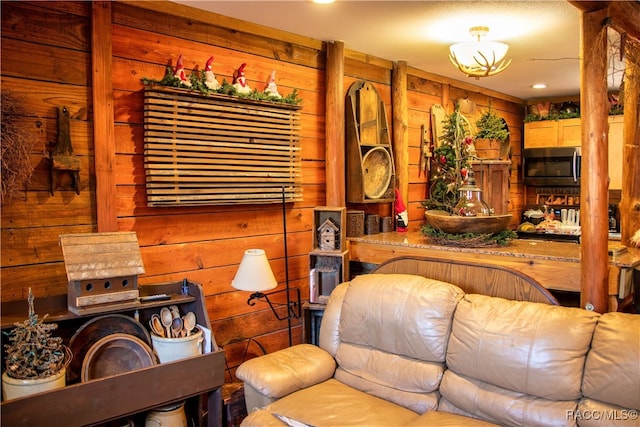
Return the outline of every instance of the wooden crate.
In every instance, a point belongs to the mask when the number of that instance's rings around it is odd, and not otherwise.
[[[312,303],[326,304],[329,296],[336,286],[343,282],[347,281],[349,277],[349,266],[348,251],[337,253],[330,253],[323,251],[314,251],[310,253],[310,296],[309,301]]]
[[[346,208],[342,207],[316,207],[314,210],[314,226],[312,247],[314,251],[324,251],[340,253],[346,249]]]
[[[78,314],[90,314],[102,312],[111,306],[121,309],[129,307],[135,307],[139,305],[139,296],[137,276],[144,273],[144,269],[137,239],[135,232],[111,232],[109,233],[89,233],[60,235],[59,241],[62,248],[68,280],[68,291],[67,298],[69,311]]]

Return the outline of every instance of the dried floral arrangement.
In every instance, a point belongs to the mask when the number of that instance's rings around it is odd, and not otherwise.
[[[1,185],[0,203],[3,204],[16,195],[19,191],[23,190],[29,181],[33,172],[33,168],[30,158],[30,148],[29,134],[24,124],[24,113],[15,97],[4,90],[1,95],[1,176],[2,180]]]
[[[57,328],[57,324],[43,322],[46,315],[40,320],[34,310],[34,297],[29,287],[28,305],[29,311],[26,321],[14,323],[14,327],[9,333],[2,332],[8,336],[10,344],[5,344],[6,356],[6,371],[9,377],[20,379],[27,379],[44,378],[58,373],[71,362],[71,352],[62,342],[62,338],[52,336],[51,332]]]

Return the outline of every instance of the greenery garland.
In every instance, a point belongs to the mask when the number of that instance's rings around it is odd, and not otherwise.
[[[171,66],[167,66],[164,78],[159,81],[146,78],[141,79],[144,85],[157,84],[164,86],[187,89],[199,92],[204,95],[217,94],[236,96],[240,98],[258,101],[276,102],[293,105],[297,105],[301,103],[302,99],[298,97],[298,93],[295,87],[292,93],[285,97],[279,97],[271,95],[267,93],[261,92],[254,88],[252,92],[247,94],[239,93],[233,85],[224,80],[218,89],[214,90],[208,88],[205,84],[205,76],[204,71],[194,71],[189,77],[191,87],[186,85],[177,77],[174,74]]]
[[[443,232],[427,224],[422,227],[421,231],[423,235],[427,237],[434,243],[447,246],[468,247],[479,247],[502,246],[508,245],[510,241],[517,238],[517,233],[511,230],[504,230],[498,233],[458,233],[456,234]]]

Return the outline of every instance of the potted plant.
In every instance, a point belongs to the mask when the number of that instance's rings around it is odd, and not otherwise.
[[[9,343],[4,345],[6,352],[6,369],[2,376],[2,386],[3,399],[7,400],[66,386],[66,368],[71,360],[71,353],[68,347],[62,343],[62,338],[52,336],[51,332],[57,328],[57,324],[49,323],[43,323],[34,312],[34,297],[29,287],[28,304],[28,317],[25,321],[15,323],[13,328],[9,333],[5,333],[8,337]]]
[[[479,118],[475,123],[477,130],[474,143],[477,157],[483,159],[499,159],[506,156],[508,152],[507,140],[510,134],[505,121],[494,112],[490,104],[489,107]]]

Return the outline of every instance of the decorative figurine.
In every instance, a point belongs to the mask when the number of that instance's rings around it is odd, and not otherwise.
[[[405,205],[399,192],[396,187],[395,192],[396,199],[394,204],[395,208],[396,218],[397,223],[396,227],[396,231],[401,232],[406,232],[408,228],[408,213]]]
[[[186,73],[184,69],[183,63],[182,54],[180,54],[177,60],[175,69],[174,76],[180,80],[180,83],[186,86],[191,87],[191,83],[189,79],[187,78]]]
[[[267,86],[264,91],[264,93],[272,97],[278,98],[282,98],[278,91],[277,86],[275,82],[275,76],[276,72],[274,69],[271,73],[269,78],[267,82]]]
[[[248,94],[252,92],[252,90],[249,86],[246,80],[244,72],[244,68],[246,67],[246,63],[243,63],[238,69],[234,71],[233,78],[233,85],[237,92],[243,94]]]
[[[217,80],[213,71],[212,70],[212,65],[214,57],[215,56],[211,56],[206,62],[204,74],[205,78],[204,84],[206,85],[208,89],[214,90],[218,90],[220,88],[220,84]]]

